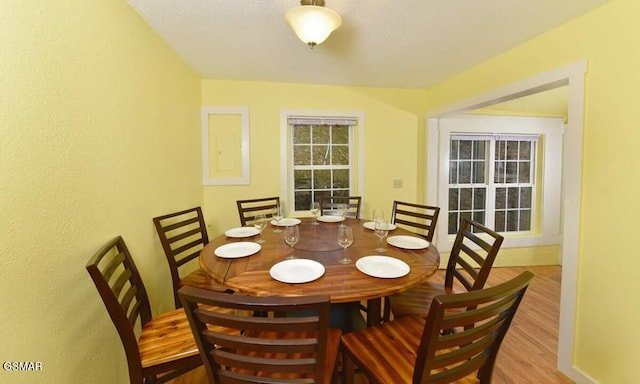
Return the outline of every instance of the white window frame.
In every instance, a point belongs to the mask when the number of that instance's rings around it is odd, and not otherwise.
[[[524,233],[502,233],[505,237],[502,248],[524,247],[561,244],[561,215],[560,211],[561,199],[562,145],[562,136],[564,132],[564,124],[561,118],[550,118],[503,116],[466,115],[457,115],[439,119],[435,128],[437,132],[437,154],[434,159],[437,164],[437,204],[441,209],[436,232],[436,243],[439,249],[448,249],[452,247],[455,236],[447,234],[448,218],[449,160],[450,142],[451,133],[490,134],[503,135],[516,134],[541,135],[542,155],[537,166],[542,166],[542,187],[541,206],[536,208],[540,210],[540,219],[538,225],[532,232]]]
[[[281,172],[280,176],[281,184],[280,191],[281,203],[285,209],[286,215],[291,216],[298,216],[310,214],[309,210],[303,211],[297,211],[293,210],[293,168],[290,166],[293,162],[293,155],[291,145],[291,130],[288,122],[290,118],[298,117],[305,118],[305,117],[322,119],[324,117],[334,119],[343,118],[356,120],[357,125],[350,134],[352,142],[351,145],[352,150],[350,154],[351,158],[351,193],[364,197],[364,151],[365,129],[365,115],[363,111],[311,110],[283,109],[280,113],[280,142]]]
[[[527,186],[532,188],[531,197],[532,198],[531,205],[528,209],[531,211],[531,229],[524,231],[504,231],[510,235],[517,234],[522,234],[527,235],[536,230],[537,194],[537,186],[539,183],[537,175],[537,169],[540,163],[537,158],[539,135],[525,135],[521,134],[513,135],[484,134],[456,133],[450,133],[450,139],[480,141],[485,142],[486,148],[483,160],[485,164],[484,173],[485,181],[482,183],[454,183],[448,182],[448,195],[452,186],[462,189],[469,188],[481,188],[485,189],[485,203],[483,211],[485,215],[484,220],[484,224],[491,228],[496,229],[495,220],[496,209],[495,205],[496,195],[497,188],[506,188],[523,187]],[[495,164],[496,146],[499,141],[523,141],[532,143],[531,157],[529,161],[532,165],[529,171],[529,182],[524,185],[520,183],[509,183],[505,182],[499,183],[495,181]]]

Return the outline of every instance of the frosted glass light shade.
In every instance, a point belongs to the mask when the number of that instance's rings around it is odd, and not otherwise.
[[[302,5],[288,10],[285,15],[285,19],[294,31],[299,39],[312,47],[325,41],[331,33],[341,25],[342,21],[341,16],[334,10],[322,6]]]

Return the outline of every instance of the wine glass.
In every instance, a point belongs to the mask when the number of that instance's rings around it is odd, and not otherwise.
[[[312,202],[310,207],[310,211],[313,215],[314,216],[312,224],[315,225],[319,225],[319,223],[317,217],[320,207],[319,202]]]
[[[336,208],[337,208],[337,210],[338,216],[342,218],[342,221],[339,227],[342,228],[346,227],[346,224],[345,226],[344,221],[348,208],[347,204],[338,204]]]
[[[283,231],[279,228],[279,222],[283,219],[282,210],[280,206],[281,205],[276,205],[276,206],[273,210],[273,212],[272,217],[276,224],[276,228],[274,231],[275,233],[279,233]]]
[[[379,243],[378,248],[375,249],[376,251],[381,253],[386,252],[386,248],[383,247],[382,243],[382,239],[388,235],[389,227],[388,223],[382,218],[379,218],[374,220],[374,235],[379,238]]]
[[[338,234],[337,241],[340,246],[343,247],[343,258],[339,262],[343,264],[348,264],[352,261],[346,256],[346,250],[353,242],[353,236],[352,229],[346,225],[338,228]]]
[[[267,225],[267,221],[266,216],[265,214],[259,214],[255,216],[254,227],[259,230],[259,239],[255,241],[258,243],[263,243],[266,241],[265,240],[261,238],[263,230],[265,229]]]
[[[373,212],[373,216],[372,218],[374,222],[378,220],[384,220],[384,210],[380,209],[374,209]]]
[[[294,258],[293,251],[294,245],[298,242],[300,238],[298,226],[296,225],[290,225],[292,226],[287,226],[284,231],[284,240],[292,249],[292,255],[287,258],[290,259]]]

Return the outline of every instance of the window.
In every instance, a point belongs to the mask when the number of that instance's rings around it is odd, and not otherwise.
[[[295,211],[308,210],[311,202],[320,200],[322,196],[336,195],[341,196],[349,196],[351,188],[351,129],[350,125],[336,124],[292,124],[293,172],[293,194]]]
[[[436,238],[438,246],[446,249],[451,246],[461,220],[465,217],[480,222],[505,235],[504,247],[519,247],[558,244],[560,240],[560,211],[563,119],[505,116],[459,115],[430,121],[429,140],[435,140],[428,153],[429,164],[427,178],[427,191],[438,196],[432,198],[428,195],[427,200],[436,201],[441,208]]]
[[[462,218],[467,218],[484,224],[500,232],[528,232],[532,231],[533,207],[535,199],[535,174],[536,166],[535,155],[538,136],[510,135],[512,136],[462,135],[453,133],[450,137],[449,166],[448,221],[448,234],[456,234]]]
[[[284,188],[284,195],[288,201],[288,211],[293,214],[299,214],[308,212],[312,201],[319,201],[321,197],[326,195],[349,196],[360,190],[361,181],[356,171],[358,170],[356,151],[357,136],[362,134],[361,116],[349,117],[326,115],[297,115],[290,112],[283,116],[286,120],[286,126],[284,134],[286,147],[286,164],[282,161],[287,171],[286,178],[287,182]]]

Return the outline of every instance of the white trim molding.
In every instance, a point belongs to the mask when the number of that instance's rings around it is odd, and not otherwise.
[[[537,137],[543,136],[542,150],[537,152],[541,155],[537,162],[541,170],[542,178],[535,183],[540,185],[541,198],[534,199],[533,210],[540,213],[535,221],[533,232],[506,233],[502,248],[556,245],[561,243],[560,228],[561,217],[560,206],[562,151],[562,139],[564,128],[564,122],[562,118],[481,115],[466,115],[460,114],[437,119],[437,126],[439,143],[440,165],[437,169],[438,195],[436,206],[443,207],[440,214],[445,218],[438,221],[436,244],[442,249],[450,249],[453,245],[455,235],[448,235],[448,217],[449,161],[450,139],[453,134],[464,132],[468,134],[489,134],[493,135],[526,134]],[[493,219],[489,213],[494,205],[488,202],[487,209],[486,225],[492,226]],[[432,172],[435,168],[428,173],[434,178]]]
[[[249,121],[249,111],[248,107],[210,107],[206,106],[201,108],[201,129],[202,151],[202,165],[203,185],[250,185],[250,144]],[[210,165],[211,163],[211,153],[209,132],[211,127],[209,127],[209,119],[210,115],[238,115],[240,118],[240,159],[241,176],[237,177],[212,177]]]
[[[558,350],[558,369],[577,383],[594,383],[593,379],[574,366],[576,312],[578,271],[579,242],[581,215],[581,194],[585,82],[585,76],[587,72],[587,61],[583,60],[455,103],[433,111],[427,114],[426,168],[427,172],[425,191],[425,201],[430,204],[438,203],[437,177],[433,176],[438,174],[438,119],[448,115],[462,113],[567,85],[569,86],[568,110],[568,120],[563,139],[563,151],[564,160],[571,156],[570,161],[563,161],[561,209],[562,216],[561,237],[562,276]]]
[[[365,113],[361,111],[316,110],[284,109],[280,111],[280,156],[281,160],[280,173],[281,188],[280,193],[281,202],[289,214],[293,212],[288,203],[292,200],[289,194],[288,186],[290,182],[289,161],[288,118],[295,116],[342,118],[355,119],[357,122],[357,131],[354,145],[357,146],[357,165],[356,163],[357,174],[355,177],[357,181],[357,194],[364,198],[364,176],[365,166],[364,162],[365,126]]]

